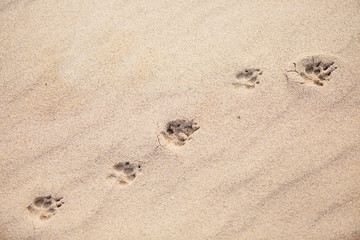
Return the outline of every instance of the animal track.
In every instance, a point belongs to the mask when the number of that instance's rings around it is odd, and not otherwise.
[[[176,119],[178,120],[171,121],[167,123],[165,131],[162,131],[161,134],[170,142],[176,145],[180,146],[184,145],[187,141],[191,139],[191,135],[201,127],[195,126],[198,124],[191,120],[192,121]]]
[[[301,59],[295,63],[293,63],[294,69],[287,71],[287,75],[289,79],[291,79],[295,82],[301,84],[317,86],[324,86],[326,82],[330,82],[332,72],[338,68],[333,58],[329,56],[323,55],[321,56],[312,56]],[[301,78],[294,79],[291,75],[292,72],[298,74]]]
[[[141,164],[135,164],[128,162],[122,162],[115,164],[113,167],[114,172],[113,173],[108,175],[108,179],[110,179],[114,180],[119,184],[123,186],[125,186],[131,183],[136,179],[139,174],[141,174],[142,168]]]
[[[55,215],[57,208],[59,208],[65,203],[61,200],[64,198],[60,197],[55,197],[55,198],[50,195],[46,196],[36,197],[34,200],[27,208],[31,213],[38,216],[42,220],[46,220],[50,218]]]
[[[246,69],[236,74],[237,81],[236,81],[231,84],[236,87],[244,87],[248,89],[252,89],[255,88],[255,85],[260,83],[260,82],[258,78],[259,75],[262,75],[262,70],[257,68],[249,68],[251,69]]]

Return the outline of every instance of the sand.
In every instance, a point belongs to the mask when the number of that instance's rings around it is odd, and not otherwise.
[[[281,0],[229,1],[125,1],[74,1],[4,0],[0,5],[0,239],[293,239],[360,239],[360,67],[360,3],[356,0],[285,1]]]

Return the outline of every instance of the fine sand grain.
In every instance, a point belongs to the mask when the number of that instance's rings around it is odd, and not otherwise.
[[[135,239],[163,240],[176,239],[317,239],[360,240],[360,4],[359,0],[300,0],[186,1],[140,0],[74,1],[2,0],[0,7],[0,239],[55,239]]]

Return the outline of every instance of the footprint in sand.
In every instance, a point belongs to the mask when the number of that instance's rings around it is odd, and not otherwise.
[[[53,197],[49,195],[47,196],[36,197],[33,201],[27,208],[29,212],[40,218],[40,220],[47,220],[56,214],[57,209],[61,207],[64,203],[63,198],[61,197]]]
[[[245,69],[242,71],[237,73],[236,76],[236,80],[231,84],[237,88],[241,87],[243,88],[250,89],[254,89],[256,85],[260,83],[260,81],[258,78],[258,76],[262,75],[262,70],[258,68],[248,68],[250,69]]]
[[[113,167],[113,173],[109,174],[107,177],[109,180],[114,181],[118,184],[122,186],[125,186],[135,181],[135,180],[142,171],[142,167],[141,164],[137,163],[123,162],[122,162],[115,164]]]
[[[160,132],[168,142],[178,146],[181,146],[191,139],[191,135],[201,127],[196,126],[198,125],[192,120],[190,121],[177,119],[166,124],[165,131]]]
[[[336,62],[334,58],[328,55],[317,55],[315,56],[310,56],[304,57],[293,63],[293,67],[287,71],[287,78],[291,81],[299,84],[303,84],[309,86],[323,86],[328,83],[331,79],[331,75],[338,67]]]

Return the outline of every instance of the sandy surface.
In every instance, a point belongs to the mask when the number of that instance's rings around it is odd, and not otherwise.
[[[275,0],[241,1],[139,1],[74,1],[2,0],[0,7],[0,239],[281,239],[360,239],[360,30],[360,4],[358,0],[296,1]]]

